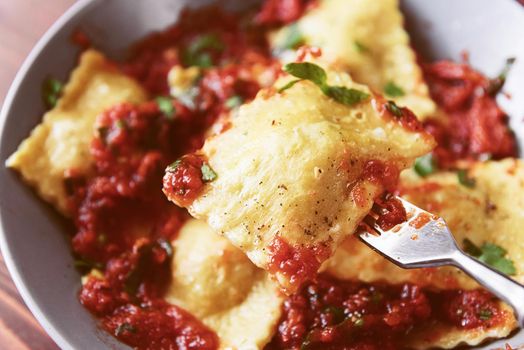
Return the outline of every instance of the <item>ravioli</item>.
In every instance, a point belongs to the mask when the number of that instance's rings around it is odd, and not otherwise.
[[[479,246],[487,242],[499,245],[507,251],[507,257],[512,260],[517,272],[512,278],[522,283],[524,279],[524,234],[521,229],[524,225],[524,200],[518,196],[511,195],[524,190],[524,163],[516,158],[475,164],[467,175],[475,181],[475,186],[470,188],[460,184],[455,172],[442,172],[422,178],[410,170],[402,174],[400,184],[402,196],[420,207],[439,215],[445,219],[459,244],[466,238]],[[441,290],[448,289],[472,289],[481,287],[460,270],[452,267],[413,269],[401,269],[370,249],[354,237],[350,237],[323,267],[330,274],[340,279],[359,280],[366,282],[384,281],[394,284],[409,282],[422,286]],[[424,349],[431,345],[446,348],[452,348],[463,342],[473,346],[488,338],[499,338],[507,336],[517,325],[510,308],[504,305],[507,315],[503,323],[491,329],[470,330],[450,329],[443,325],[437,326],[443,330],[435,333],[435,328],[419,331],[418,335],[412,337],[412,345],[416,348]]]
[[[283,299],[275,282],[270,279],[265,271],[259,269],[249,261],[244,254],[225,239],[215,234],[211,228],[203,221],[191,220],[182,227],[177,239],[173,241],[174,253],[172,265],[173,278],[165,299],[189,311],[210,328],[216,332],[220,339],[221,349],[261,349],[270,341],[281,315],[281,306]]]
[[[315,84],[302,80],[281,94],[271,90],[262,90],[252,103],[240,107],[237,116],[231,119],[231,127],[224,132],[209,138],[198,153],[205,158],[217,175],[215,180],[206,184],[200,195],[187,207],[193,216],[207,221],[216,232],[225,236],[237,247],[244,251],[256,265],[269,271],[289,293],[295,290],[302,281],[315,275],[321,262],[330,256],[343,239],[352,233],[371,207],[374,199],[384,191],[384,182],[395,180],[399,170],[409,166],[415,158],[431,150],[434,141],[428,134],[407,129],[384,112],[382,97],[374,96],[353,106],[344,105],[327,96]],[[341,85],[371,94],[365,86],[354,84],[346,73],[329,72],[329,84]],[[169,198],[180,205],[186,205],[167,192]]]
[[[318,5],[312,9],[296,22],[281,29],[271,37],[272,46],[277,51],[288,42],[290,37],[296,36],[302,39],[303,43],[320,47],[325,58],[346,69],[356,82],[367,84],[374,90],[381,93],[391,90],[391,97],[400,105],[409,107],[419,118],[423,119],[436,113],[436,106],[430,97],[428,88],[424,81],[422,72],[416,61],[416,55],[410,46],[409,37],[403,26],[403,16],[399,9],[398,0],[320,0]],[[394,89],[398,87],[402,90]]]
[[[16,152],[7,160],[6,165],[18,171],[26,182],[33,186],[42,198],[53,205],[64,215],[69,216],[64,180],[68,171],[74,171],[76,175],[89,174],[92,166],[92,162],[89,150],[89,146],[94,134],[94,126],[96,117],[105,109],[121,102],[140,102],[146,100],[146,95],[142,88],[134,81],[123,74],[99,52],[92,50],[88,50],[82,54],[78,67],[72,72],[70,80],[64,88],[62,96],[55,107],[44,115],[43,120],[21,144]]]

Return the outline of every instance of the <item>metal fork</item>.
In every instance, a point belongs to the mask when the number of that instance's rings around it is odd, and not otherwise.
[[[408,221],[386,231],[381,229],[376,222],[381,213],[382,208],[375,205],[364,221],[363,229],[358,232],[360,239],[374,250],[381,254],[402,268],[411,268],[432,267],[448,265],[458,267],[495,295],[513,307],[520,327],[524,327],[524,286],[514,281],[507,276],[497,271],[464,253],[458,246],[446,224],[443,219],[420,208],[400,197],[396,197],[403,205],[408,215]]]

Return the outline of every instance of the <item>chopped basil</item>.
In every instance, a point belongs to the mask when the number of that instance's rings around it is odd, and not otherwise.
[[[481,309],[483,310],[480,310],[478,315],[481,320],[489,320],[492,316],[492,312],[490,310],[486,309]]]
[[[119,336],[125,332],[134,333],[138,332],[137,331],[136,327],[130,324],[130,323],[125,322],[120,324],[119,324],[117,328],[115,330],[115,336]]]
[[[290,25],[286,34],[287,34],[283,42],[280,46],[281,49],[296,49],[301,46],[305,44],[305,39],[303,35],[300,31],[298,26],[295,22],[294,24]]]
[[[405,93],[403,89],[394,83],[395,82],[389,81],[384,87],[384,92],[387,96],[392,97],[400,97],[405,95]]]
[[[430,153],[416,159],[414,165],[414,169],[417,174],[422,177],[425,177],[435,172],[438,168],[436,161],[433,155]]]
[[[61,95],[63,87],[63,83],[56,79],[52,78],[47,78],[49,79],[44,80],[42,87],[42,97],[46,107],[50,109],[56,106],[58,100]]]
[[[475,179],[469,177],[467,172],[465,169],[461,169],[457,171],[457,175],[459,183],[464,186],[469,188],[473,188],[475,185]]]
[[[403,116],[403,113],[400,107],[399,107],[392,101],[388,101],[386,104],[385,108],[395,116],[399,118]]]
[[[333,306],[329,306],[324,309],[324,312],[327,313],[331,314],[333,316],[333,320],[334,324],[338,324],[344,321],[345,320],[345,316],[344,311],[342,308]]]
[[[507,251],[503,248],[497,245],[490,243],[485,242],[481,247],[476,246],[473,242],[468,239],[464,239],[463,243],[463,247],[465,252],[501,272],[508,275],[516,275],[516,269],[513,262],[510,259],[506,258]]]
[[[90,270],[94,268],[99,270],[103,269],[103,265],[99,263],[88,260],[83,258],[79,258],[74,261],[74,267],[80,270]]]
[[[505,65],[501,72],[496,78],[490,80],[487,90],[487,93],[492,96],[494,96],[499,93],[502,89],[505,83],[508,74],[516,60],[516,58],[512,57],[513,58],[508,58],[505,63]]]
[[[196,66],[204,68],[208,68],[212,66],[213,62],[211,56],[207,51],[212,50],[220,52],[225,48],[225,45],[216,34],[210,33],[212,34],[207,34],[196,37],[190,45],[186,49],[183,53],[182,57],[183,63],[187,66]]]
[[[202,176],[202,180],[205,182],[209,182],[213,181],[217,178],[217,174],[215,172],[208,164],[203,164],[201,167]]]
[[[354,320],[354,325],[358,327],[362,327],[364,324],[364,319],[362,318],[356,318],[358,319]]]
[[[284,71],[297,78],[310,81],[317,85],[322,91],[326,95],[332,98],[338,102],[347,105],[352,105],[366,100],[369,96],[368,94],[358,90],[341,86],[329,86],[327,83],[327,75],[324,69],[314,63],[306,62],[301,63],[289,63],[284,66]],[[279,93],[291,87],[298,81],[296,80],[290,82],[283,87],[279,89]]]
[[[174,162],[167,166],[166,171],[167,172],[173,173],[176,172],[176,171],[180,165],[182,161],[183,160],[179,159],[175,161]]]
[[[283,70],[291,75],[301,79],[309,80],[317,85],[321,88],[327,86],[327,75],[324,69],[314,63],[306,62],[300,63],[292,63],[286,64],[283,68]]]
[[[158,245],[166,252],[167,257],[171,258],[173,255],[173,248],[170,242],[164,238],[161,238],[157,240]]]
[[[165,115],[168,120],[173,120],[176,112],[176,108],[175,108],[171,99],[171,98],[163,96],[157,96],[155,100],[157,104],[160,111]]]
[[[292,87],[297,83],[301,81],[301,79],[297,79],[289,82],[277,90],[280,94],[281,93],[286,90]]]
[[[343,86],[328,86],[326,94],[334,99],[338,102],[350,106],[363,101],[367,99],[369,96],[368,94],[358,90],[350,88],[347,88]]]
[[[225,45],[217,35],[213,33],[208,34],[204,34],[199,36],[194,39],[188,48],[188,51],[193,52],[198,52],[207,49],[214,49],[220,51],[224,49]]]
[[[240,106],[244,102],[241,96],[235,95],[225,101],[225,104],[226,108],[231,109],[233,109]]]
[[[369,48],[361,42],[356,40],[354,42],[354,46],[357,51],[361,53],[364,53],[369,52]]]
[[[125,129],[127,126],[126,122],[124,121],[126,120],[120,119],[118,120],[117,120],[115,124],[116,124],[116,126],[120,129]]]

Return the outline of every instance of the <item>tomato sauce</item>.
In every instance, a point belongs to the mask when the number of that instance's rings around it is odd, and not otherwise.
[[[490,92],[490,80],[466,64],[461,64],[448,61],[441,61],[435,63],[423,65],[425,76],[430,89],[431,96],[435,101],[446,113],[447,117],[442,121],[434,119],[427,120],[424,124],[426,130],[434,136],[438,144],[434,152],[440,168],[455,168],[457,161],[468,161],[488,158],[497,159],[517,156],[516,138],[508,126],[508,117],[497,104],[495,97]]]
[[[304,286],[300,292],[288,297],[284,303],[284,314],[279,324],[277,333],[266,349],[299,349],[304,350],[319,349],[378,350],[393,350],[402,348],[403,340],[418,329],[439,322],[465,328],[488,327],[492,326],[501,320],[503,314],[497,306],[497,299],[488,293],[480,290],[468,291],[457,290],[434,292],[411,284],[393,285],[381,283],[366,284],[361,282],[337,280],[322,273],[316,281]]]
[[[204,185],[202,167],[206,161],[191,153],[202,147],[205,131],[231,109],[228,101],[233,98],[246,102],[254,98],[261,87],[258,75],[260,71],[269,72],[269,85],[279,75],[280,65],[272,56],[265,36],[270,29],[298,19],[316,1],[298,0],[275,1],[267,0],[258,14],[243,16],[225,13],[214,7],[196,11],[185,11],[176,25],[143,40],[135,46],[128,60],[120,64],[121,69],[140,83],[152,97],[164,96],[162,105],[156,100],[136,105],[125,103],[109,108],[98,117],[90,151],[94,164],[90,177],[79,176],[72,168],[64,181],[76,230],[71,244],[80,270],[89,273],[79,295],[80,302],[100,320],[102,327],[122,341],[138,349],[216,349],[219,343],[217,335],[189,313],[164,301],[163,296],[171,277],[172,241],[188,216],[185,211],[169,203],[162,192],[163,178],[169,196],[176,196],[180,203],[189,204]],[[286,300],[278,330],[268,348],[309,349],[394,349],[411,330],[434,319],[463,328],[484,327],[498,322],[500,313],[493,296],[483,291],[455,291],[435,293],[413,285],[392,286],[381,283],[367,284],[351,281],[340,281],[325,275],[314,276],[326,252],[317,247],[294,247],[277,238],[271,246],[270,269],[282,272],[297,287],[305,280],[312,280]],[[478,86],[485,88],[486,80],[468,67],[445,62],[426,66],[425,70],[433,97],[450,115],[450,124],[426,123],[425,128],[440,141],[436,153],[443,165],[459,159],[476,157],[485,151],[496,157],[515,155],[515,145],[506,125],[506,118],[490,96],[473,94]],[[172,67],[180,64],[185,67],[200,66],[200,73],[193,85],[197,92],[189,104],[169,96],[168,74]],[[374,159],[365,165],[364,177],[393,191],[398,178],[398,169]],[[407,128],[419,130],[420,126],[409,111],[389,106],[384,100],[381,109],[391,118],[395,118]],[[386,210],[383,225],[390,226],[405,216],[395,202],[381,203]],[[163,172],[178,159],[180,165],[171,171]],[[78,36],[81,45],[89,45],[88,39]]]

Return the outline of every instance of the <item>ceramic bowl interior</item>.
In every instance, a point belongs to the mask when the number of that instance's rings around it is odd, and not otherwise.
[[[13,278],[26,303],[42,325],[62,349],[129,349],[98,328],[96,322],[76,299],[80,284],[80,277],[74,268],[68,238],[71,229],[50,207],[46,205],[11,171],[0,166],[0,214],[1,228],[0,241],[5,260]],[[54,24],[33,50],[23,65],[8,94],[0,118],[0,157],[3,162],[39,122],[44,111],[40,96],[40,84],[49,74],[65,80],[74,65],[78,52],[69,39],[73,31],[79,28],[87,33],[96,46],[113,58],[122,58],[130,44],[152,31],[159,30],[173,23],[184,6],[196,7],[212,3],[212,0],[80,0]],[[414,44],[426,59],[445,58],[460,60],[462,50],[468,50],[473,65],[489,75],[497,75],[507,57],[517,57],[517,62],[507,82],[506,89],[511,95],[511,99],[501,97],[500,102],[512,119],[511,123],[520,140],[521,150],[524,139],[522,120],[524,113],[524,10],[516,1],[508,0],[443,0],[437,1],[415,0],[402,0],[402,7],[407,17],[407,26],[413,37]],[[222,0],[219,4],[233,11],[247,6],[254,1]],[[524,334],[520,332],[508,340],[512,345],[524,345]],[[496,347],[491,343],[486,349]]]

